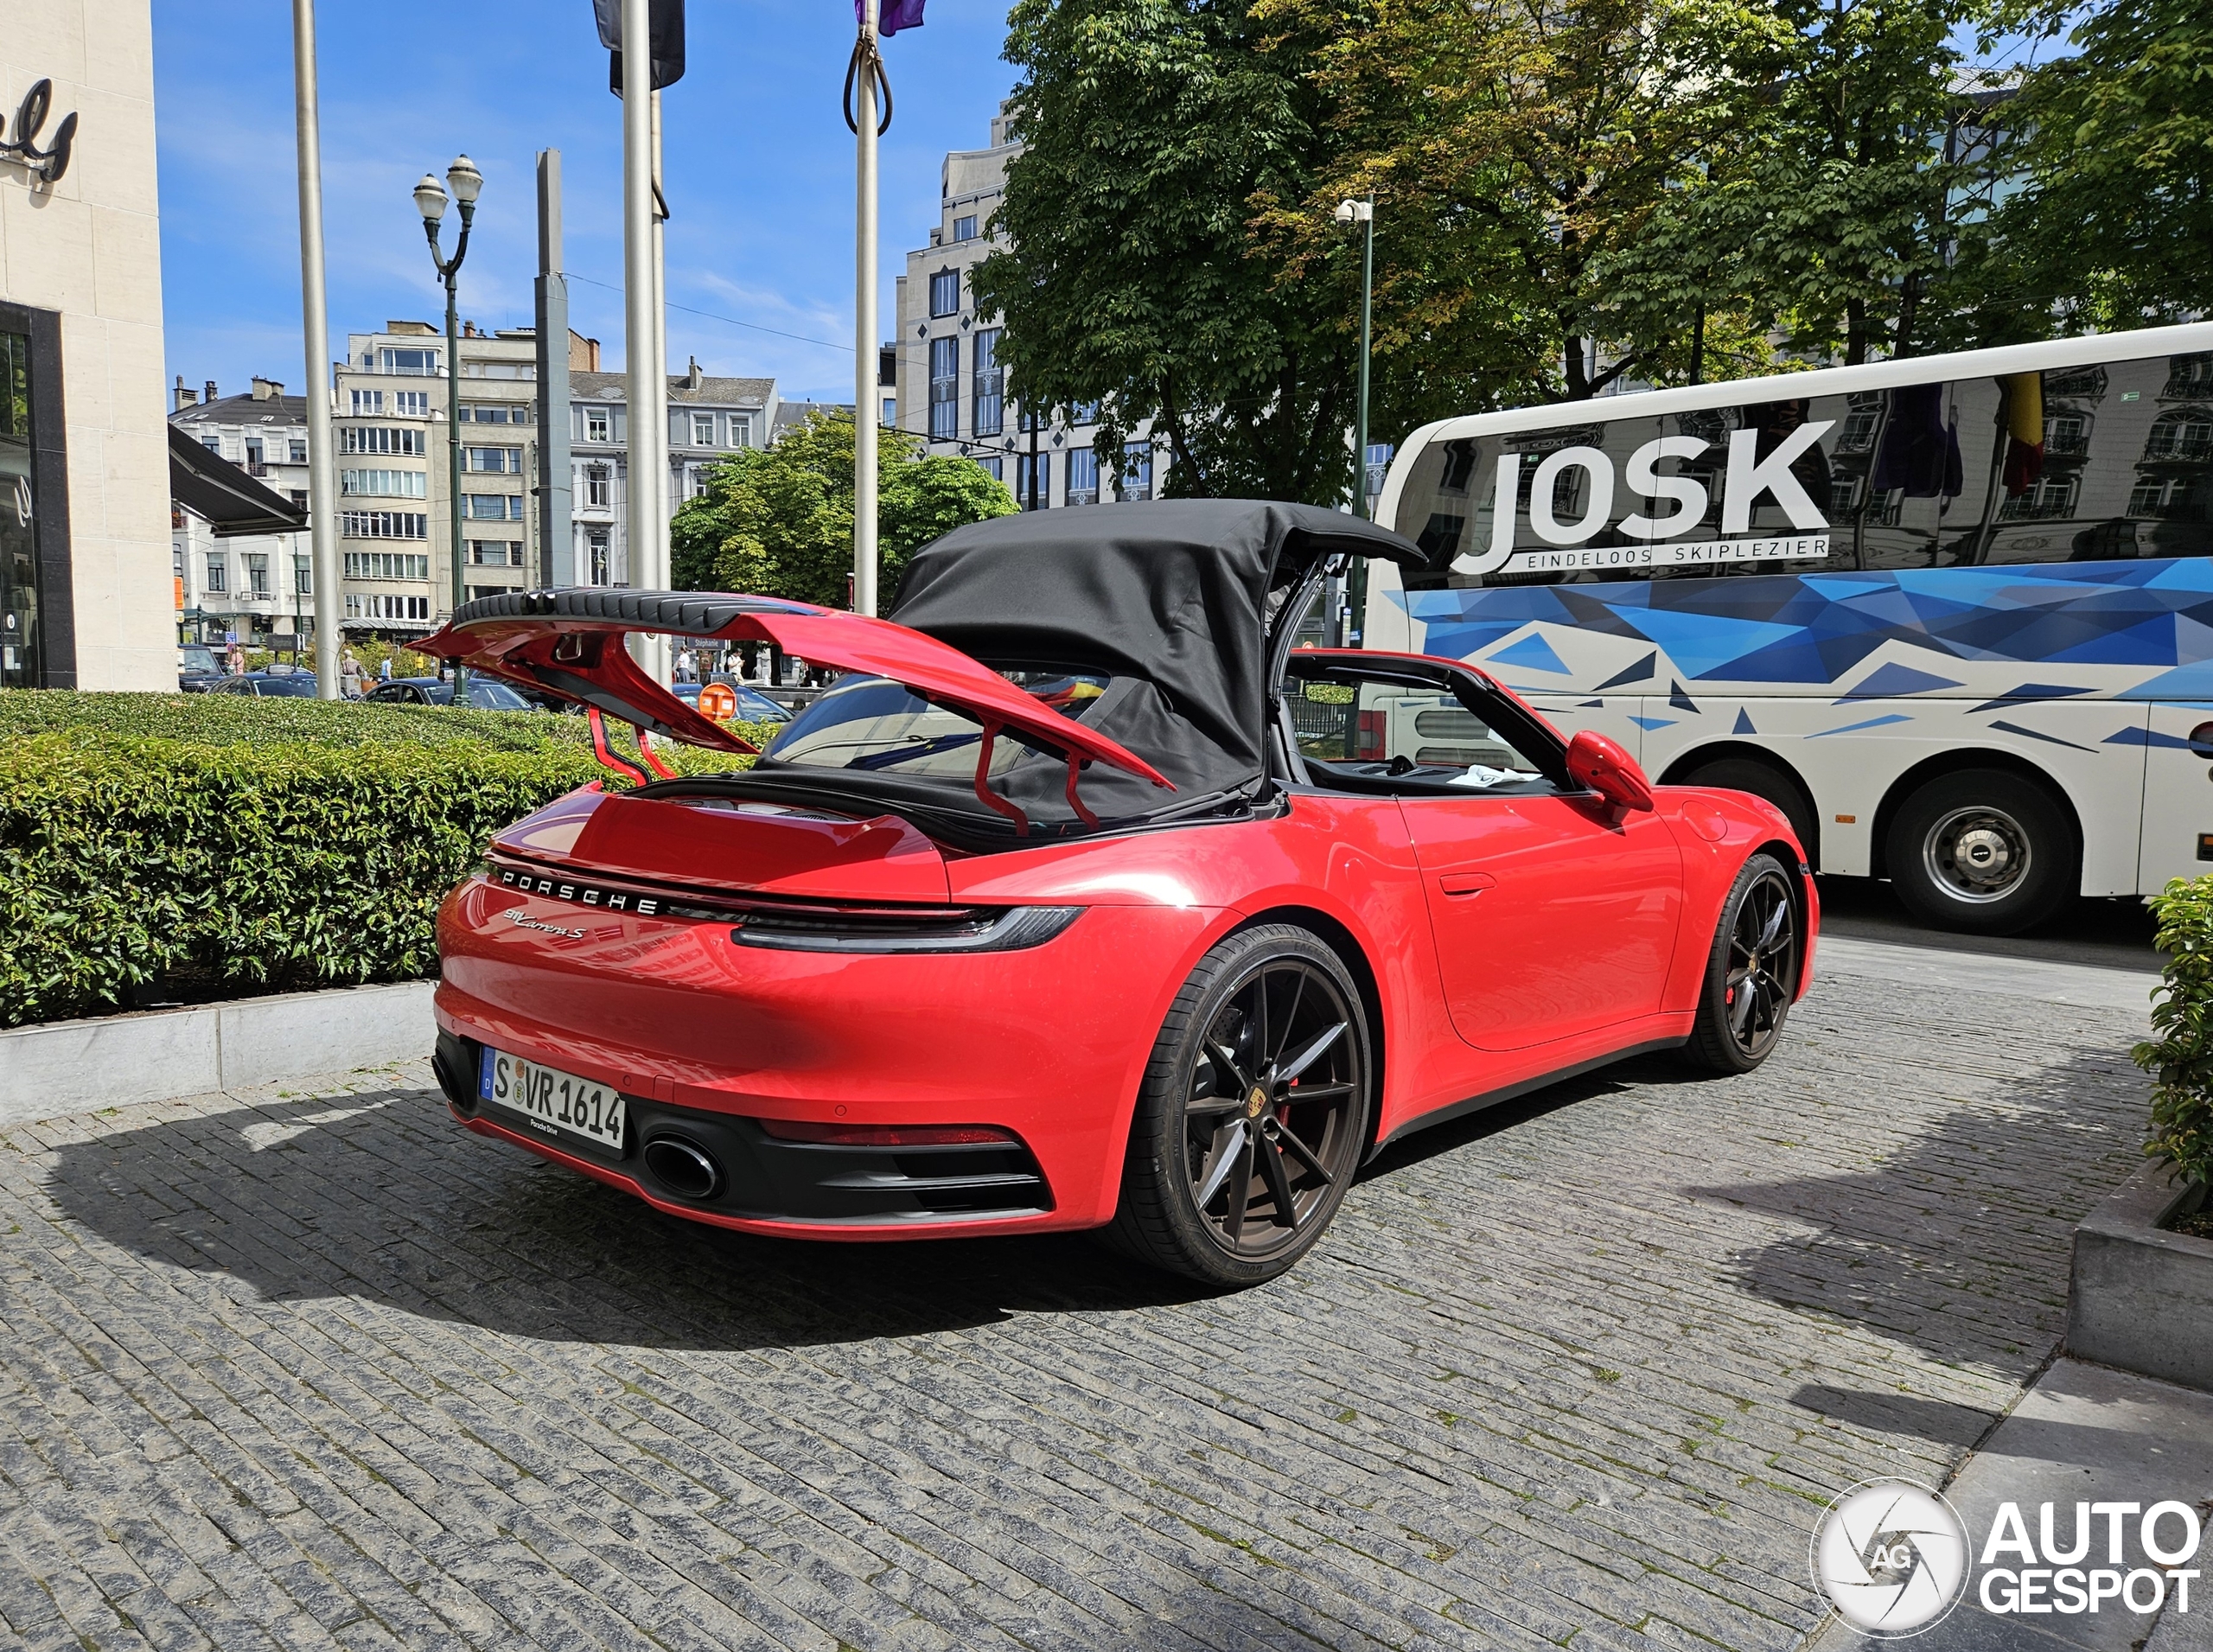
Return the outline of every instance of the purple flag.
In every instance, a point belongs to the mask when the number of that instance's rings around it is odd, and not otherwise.
[[[925,0],[880,0],[878,33],[888,39],[903,29],[919,28],[922,25]],[[864,22],[864,0],[855,0],[856,23]]]

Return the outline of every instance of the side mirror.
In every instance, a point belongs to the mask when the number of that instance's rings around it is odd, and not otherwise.
[[[1617,741],[1587,729],[1572,736],[1566,757],[1569,774],[1577,784],[1597,793],[1607,802],[1623,812],[1653,809],[1654,799],[1650,783],[1636,762]]]

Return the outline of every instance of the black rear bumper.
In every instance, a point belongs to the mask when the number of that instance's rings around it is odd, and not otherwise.
[[[899,1147],[858,1146],[789,1141],[770,1137],[756,1119],[684,1108],[625,1094],[625,1139],[621,1152],[564,1133],[552,1143],[566,1155],[608,1165],[669,1202],[728,1216],[774,1221],[887,1225],[1028,1216],[1051,1210],[1051,1193],[1032,1153],[1018,1142]],[[441,1030],[432,1062],[441,1088],[457,1118],[486,1119],[533,1139],[537,1129],[526,1116],[479,1100],[476,1082],[482,1045]],[[683,1155],[646,1151],[657,1142],[679,1144],[706,1158],[719,1173],[705,1197],[687,1193],[661,1172],[683,1167]]]

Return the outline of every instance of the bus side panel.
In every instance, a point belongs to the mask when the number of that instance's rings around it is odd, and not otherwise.
[[[2140,893],[2157,893],[2172,878],[2192,878],[2213,871],[2213,701],[2152,703],[2146,731],[2145,802],[2137,888]]]
[[[1908,772],[1936,758],[1936,772],[1952,773],[1978,766],[1976,752],[2003,752],[2030,766],[2063,792],[2083,830],[2082,894],[2127,895],[2139,889],[2137,845],[2146,788],[2143,707],[2133,703],[2049,701],[1998,705],[1955,698],[1853,699],[1846,703],[1807,698],[1737,698],[1686,695],[1695,712],[1665,699],[1648,699],[1642,709],[1647,769],[1657,775],[1709,746],[1757,747],[1797,774],[1813,796],[1820,830],[1819,871],[1849,876],[1871,875],[1880,851],[1874,836],[1878,813]],[[2213,787],[2199,781],[2207,809],[2213,817]]]

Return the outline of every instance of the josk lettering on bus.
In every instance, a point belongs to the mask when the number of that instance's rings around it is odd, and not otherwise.
[[[1695,461],[1713,444],[1688,434],[1658,437],[1636,449],[1623,465],[1622,478],[1632,499],[1670,507],[1664,514],[1649,515],[1641,508],[1613,520],[1616,486],[1613,462],[1601,449],[1584,444],[1560,448],[1536,462],[1527,489],[1526,510],[1530,529],[1549,549],[1516,550],[1517,504],[1523,498],[1521,472],[1525,453],[1509,450],[1497,456],[1490,515],[1494,528],[1489,549],[1457,558],[1452,570],[1463,575],[1682,566],[1821,558],[1828,555],[1827,519],[1791,469],[1831,426],[1833,420],[1802,424],[1760,455],[1761,431],[1746,428],[1728,434],[1719,539],[1667,542],[1672,535],[1690,532],[1706,518],[1710,502],[1706,484],[1695,474],[1661,474],[1662,460]],[[1796,532],[1787,535],[1749,536],[1752,511],[1763,495],[1771,497]],[[1557,517],[1559,485],[1566,472],[1580,468],[1588,485],[1573,491],[1582,507],[1580,516],[1564,523]],[[1586,543],[1610,524],[1628,544],[1594,545]]]

